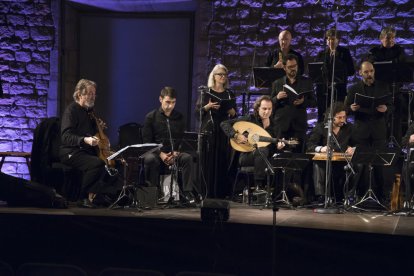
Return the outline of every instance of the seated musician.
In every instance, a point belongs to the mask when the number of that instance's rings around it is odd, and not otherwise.
[[[337,102],[333,104],[332,121],[332,131],[333,137],[339,142],[337,143],[333,141],[332,147],[334,154],[343,153],[349,155],[353,155],[354,148],[349,145],[351,145],[352,125],[346,123],[347,118],[346,107],[342,102]],[[325,121],[317,124],[312,131],[309,140],[308,138],[307,150],[308,152],[327,153],[328,128],[326,127],[329,111],[329,108],[325,114]],[[326,161],[313,161],[313,177],[316,200],[322,203],[324,201],[325,187],[325,169]],[[333,183],[332,187],[334,188],[336,199],[339,201],[343,199],[342,189],[345,175],[344,166],[343,162],[338,163],[334,162],[332,164],[332,177]],[[341,155],[337,158],[340,159]]]
[[[404,181],[409,181],[411,185],[406,185],[406,189],[405,191],[406,195],[405,199],[411,199],[412,189],[412,184],[414,181],[414,163],[412,162],[414,159],[414,155],[413,157],[414,152],[410,152],[414,147],[414,123],[412,123],[408,128],[407,132],[406,133],[402,138],[401,144],[403,149],[404,148],[405,148],[409,154],[407,158],[408,158],[409,163],[407,162],[404,163],[402,173]],[[408,168],[408,172],[407,169],[407,164],[409,164]],[[408,179],[406,179],[407,173],[408,175]]]
[[[264,129],[273,137],[275,137],[275,130],[273,122],[270,118],[272,113],[273,106],[271,98],[267,94],[257,99],[254,104],[254,114],[249,115],[225,121],[223,121],[220,126],[228,138],[232,138],[239,144],[247,144],[248,140],[246,136],[236,131],[233,126],[236,122],[245,121],[256,124]],[[254,177],[255,187],[264,187],[266,178],[265,170],[266,168],[266,163],[258,151],[262,152],[265,157],[269,157],[270,153],[276,150],[274,144],[271,144],[266,147],[259,147],[255,150],[251,152],[242,152],[239,158],[239,164],[242,166],[254,166],[255,170]],[[277,147],[278,151],[286,145],[282,142],[277,142]]]
[[[104,179],[108,177],[105,170],[105,162],[97,156],[97,147],[100,141],[95,135],[98,131],[96,120],[93,114],[93,110],[96,97],[96,83],[82,78],[77,84],[73,95],[74,101],[65,110],[62,117],[61,128],[61,137],[60,158],[62,163],[82,171],[82,179],[80,195],[80,199],[77,203],[78,207],[87,208],[95,208],[100,203],[107,206],[109,200],[101,194],[109,185],[115,179]],[[98,193],[101,196],[97,197]]]
[[[167,167],[175,164],[181,169],[182,175],[182,183],[179,183],[182,192],[180,195],[180,201],[184,204],[189,206],[194,205],[197,199],[193,193],[195,189],[193,178],[193,159],[191,155],[187,153],[178,151],[185,129],[185,121],[184,117],[179,111],[175,110],[176,98],[177,98],[175,89],[167,86],[162,89],[160,93],[159,100],[162,105],[158,108],[153,110],[146,115],[142,131],[143,139],[143,143],[151,143],[164,144],[160,151],[145,155],[144,159],[145,175],[145,180],[148,186],[159,187],[160,181],[160,171],[161,167]]]

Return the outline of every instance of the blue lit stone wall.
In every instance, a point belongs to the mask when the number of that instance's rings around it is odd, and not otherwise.
[[[55,30],[51,8],[51,1],[0,1],[0,69],[1,79],[4,95],[0,100],[0,151],[23,151],[30,152],[31,150],[34,129],[41,119],[47,117],[47,110],[48,92],[50,80],[50,54],[54,44]],[[8,157],[3,165],[2,172],[12,175],[29,179],[28,169],[24,159]]]
[[[291,31],[293,36],[292,46],[297,50],[303,55],[306,64],[314,59],[315,54],[325,47],[324,32],[335,25],[335,18],[338,18],[338,29],[342,37],[341,44],[350,48],[352,56],[357,65],[370,48],[379,44],[379,32],[384,25],[394,25],[397,30],[397,42],[405,47],[407,54],[413,55],[414,33],[414,1],[404,0],[375,0],[357,1],[345,0],[329,1],[321,0],[315,5],[315,0],[304,1],[236,0],[224,0],[220,1],[211,1],[209,6],[201,6],[209,16],[205,16],[205,21],[201,32],[208,41],[208,45],[205,72],[206,76],[216,63],[223,63],[230,69],[231,88],[237,93],[253,92],[266,94],[267,90],[258,90],[251,86],[251,66],[264,66],[267,51],[273,49],[278,43],[278,35],[281,30],[287,29]],[[311,123],[315,110],[311,110],[309,118]],[[254,52],[256,57],[253,63]],[[237,100],[241,102],[241,96]],[[252,96],[252,101],[256,98]]]

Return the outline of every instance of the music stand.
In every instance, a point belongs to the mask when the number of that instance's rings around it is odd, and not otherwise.
[[[392,84],[392,103],[395,107],[395,97],[397,93],[397,83],[409,83],[413,82],[414,62],[400,63],[394,63],[391,61],[384,61],[382,62],[375,62],[373,63],[375,70],[375,79],[383,81]],[[394,136],[394,112],[391,112],[391,121],[389,143],[390,147],[397,145],[399,149],[401,147]]]
[[[325,63],[323,62],[311,62],[313,63],[308,63],[308,66],[309,76],[315,84],[324,84],[328,81],[330,76],[331,76],[332,72],[328,71],[328,70]],[[336,67],[335,70],[335,79],[334,77],[335,84],[344,84],[347,78],[345,69]]]
[[[284,76],[285,76],[285,72],[282,68],[264,67],[254,67],[253,70],[255,87],[258,88],[271,88],[274,81]]]
[[[352,163],[368,165],[369,171],[369,183],[368,188],[362,199],[350,207],[355,208],[363,209],[357,206],[369,200],[385,209],[387,209],[378,199],[374,192],[372,188],[372,178],[373,166],[388,166],[392,165],[395,157],[396,153],[392,152],[379,152],[378,150],[370,148],[363,148],[357,147],[353,155],[352,159]]]
[[[286,192],[286,170],[295,171],[301,171],[305,168],[311,157],[310,155],[299,153],[284,152],[282,153],[277,153],[273,155],[272,161],[273,168],[278,168],[282,170],[283,176],[282,185],[282,189],[278,195],[273,198],[273,205],[282,205],[279,207],[286,207],[291,208],[293,207],[288,198]]]
[[[122,189],[115,202],[110,205],[109,209],[125,208],[124,209],[134,208],[141,212],[141,207],[136,194],[136,185],[127,182],[127,173],[128,163],[125,161],[124,168],[124,181]],[[162,144],[148,143],[140,144],[130,145],[123,148],[111,155],[106,159],[109,161],[119,156],[128,161],[128,157],[134,157],[139,159],[137,160],[142,160],[146,155],[158,150],[162,147]],[[120,206],[117,204],[125,197],[132,199],[131,205]]]

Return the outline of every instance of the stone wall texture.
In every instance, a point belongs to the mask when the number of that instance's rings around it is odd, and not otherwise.
[[[55,30],[51,8],[51,1],[45,0],[36,1],[0,1],[0,66],[1,82],[4,94],[3,98],[0,98],[0,151],[21,151],[30,152],[32,147],[33,131],[41,119],[47,117],[47,101],[50,76],[50,53],[55,43]],[[28,179],[30,178],[27,166],[24,159],[8,157],[3,164],[2,172],[12,175]]]
[[[288,29],[293,35],[292,47],[303,55],[306,64],[314,60],[315,55],[325,47],[324,35],[325,31],[335,26],[337,20],[337,29],[342,37],[340,44],[350,49],[356,66],[369,49],[380,44],[379,33],[383,26],[392,25],[397,29],[397,43],[404,46],[408,55],[412,55],[414,47],[414,1],[402,0],[357,0],[317,1],[313,0],[283,1],[257,0],[222,0],[205,2],[199,6],[199,13],[204,15],[198,17],[202,21],[199,42],[207,41],[204,51],[196,51],[196,58],[205,62],[197,62],[196,68],[204,78],[196,80],[205,85],[209,71],[219,62],[227,66],[230,72],[229,78],[231,83],[231,87],[237,94],[250,93],[267,93],[267,90],[254,88],[251,76],[252,66],[263,66],[266,60],[267,52],[278,46],[278,34],[283,30]],[[242,102],[240,96],[237,102]],[[256,98],[252,95],[252,101]],[[315,117],[310,114],[310,118]]]

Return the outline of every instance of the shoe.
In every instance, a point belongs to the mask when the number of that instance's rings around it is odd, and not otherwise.
[[[183,206],[190,207],[196,207],[196,201],[192,193],[190,192],[183,192],[180,196],[180,201]]]
[[[108,195],[102,194],[97,194],[94,199],[93,198],[92,204],[96,206],[109,207],[113,202],[113,201]]]
[[[95,206],[89,199],[85,198],[86,199],[82,199],[77,202],[77,206],[83,208],[87,208],[91,209],[92,208],[96,208],[96,204]]]

